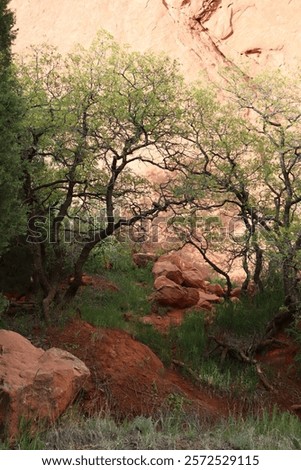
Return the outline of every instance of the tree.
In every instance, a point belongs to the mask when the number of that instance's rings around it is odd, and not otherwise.
[[[300,162],[301,112],[300,101],[301,95],[300,76],[292,78],[285,76],[278,71],[258,77],[250,83],[248,87],[238,86],[233,89],[236,102],[240,110],[249,112],[251,123],[248,127],[256,138],[256,145],[254,149],[258,154],[257,206],[256,222],[260,229],[259,238],[264,247],[269,259],[276,262],[280,268],[285,296],[285,302],[291,314],[300,314],[301,293],[299,283],[301,238],[300,219],[301,187],[300,183],[301,171]]]
[[[6,250],[12,238],[24,230],[24,220],[23,213],[20,203],[21,180],[20,155],[20,151],[18,143],[18,137],[20,130],[20,117],[22,113],[22,102],[20,97],[18,85],[11,62],[11,50],[12,42],[15,37],[14,26],[14,14],[7,8],[8,0],[2,0],[0,3],[0,150],[0,211],[1,215],[0,220],[0,255]]]
[[[28,241],[34,257],[34,279],[43,292],[44,313],[48,319],[53,301],[64,303],[71,299],[79,288],[85,264],[93,248],[125,227],[133,226],[172,208],[175,217],[174,224],[184,235],[185,240],[195,245],[209,264],[226,278],[229,295],[232,287],[229,273],[232,264],[239,262],[245,273],[243,289],[247,289],[251,280],[262,290],[264,278],[273,267],[281,274],[289,316],[296,316],[300,308],[301,295],[299,284],[301,237],[299,222],[301,198],[300,176],[300,83],[276,73],[251,79],[242,74],[227,75],[227,104],[216,101],[216,91],[194,85],[186,90],[175,63],[163,56],[135,53],[116,44],[109,35],[102,33],[88,50],[81,48],[64,58],[53,48],[37,48],[19,64],[18,73],[26,106],[20,136],[24,199],[28,215]],[[165,171],[165,181],[160,184],[151,183],[145,170],[154,166]],[[221,267],[211,255],[220,249],[227,257],[228,266]],[[61,284],[70,275],[72,280],[66,292],[62,293]],[[238,235],[232,220],[240,230]],[[225,220],[229,225],[225,231]]]
[[[24,121],[23,149],[24,183],[25,200],[28,207],[28,239],[34,255],[35,278],[43,291],[43,306],[45,315],[49,318],[50,306],[60,293],[60,284],[69,272],[73,280],[64,296],[63,303],[74,296],[80,285],[84,266],[92,249],[108,237],[118,232],[122,227],[131,226],[144,219],[154,217],[174,204],[181,204],[166,190],[167,181],[163,186],[152,184],[141,170],[151,166],[167,168],[166,159],[171,151],[181,113],[182,78],[178,74],[177,64],[163,56],[135,53],[117,45],[110,36],[102,33],[88,50],[81,48],[64,58],[53,49],[32,50],[32,58],[19,64],[19,75],[27,105],[27,111]]]
[[[228,104],[219,104],[213,94],[198,87],[192,87],[185,115],[185,124],[182,136],[186,141],[185,157],[181,163],[183,173],[185,177],[182,184],[196,199],[193,207],[194,215],[209,210],[226,209],[240,222],[243,232],[240,237],[235,237],[231,231],[224,232],[217,245],[229,254],[231,264],[234,259],[240,258],[246,275],[243,287],[246,289],[251,278],[262,289],[262,277],[272,266],[281,273],[286,305],[290,319],[300,313],[301,292],[299,285],[301,237],[300,220],[301,186],[300,145],[301,119],[300,96],[301,90],[299,77],[293,80],[278,73],[267,74],[252,79],[236,72],[227,77]],[[208,258],[208,249],[215,249],[213,233],[200,234],[190,230],[189,237],[199,248],[202,254]]]
[[[193,201],[189,216],[182,220],[176,217],[174,223],[175,230],[182,233],[183,239],[194,245],[202,255],[205,261],[211,265],[217,272],[225,277],[227,284],[227,294],[230,295],[232,285],[229,273],[234,263],[240,260],[246,274],[244,287],[247,288],[250,277],[249,261],[253,259],[254,247],[254,226],[251,213],[250,190],[254,185],[253,175],[254,157],[251,151],[251,145],[253,138],[245,128],[244,121],[231,104],[223,104],[215,99],[214,91],[208,87],[204,89],[194,85],[189,92],[184,115],[182,137],[185,143],[182,157],[175,162],[182,171],[182,180],[179,188],[180,192],[188,194]],[[223,267],[215,261],[214,253],[219,253],[223,251],[224,263]],[[243,236],[237,236],[238,227],[243,232]]]
[[[2,65],[9,66],[11,62],[11,47],[14,40],[16,36],[16,31],[13,29],[15,25],[15,19],[14,15],[12,11],[8,9],[8,5],[10,0],[0,0],[0,49],[2,57],[1,56]]]

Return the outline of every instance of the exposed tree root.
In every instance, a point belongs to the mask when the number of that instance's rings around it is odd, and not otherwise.
[[[221,362],[222,364],[228,355],[235,359],[248,364],[252,365],[255,369],[258,376],[261,382],[268,391],[274,391],[273,386],[269,383],[256,359],[253,356],[252,352],[250,350],[244,350],[212,335],[210,334],[208,338],[216,343],[214,350],[221,349]]]
[[[278,314],[268,323],[263,336],[260,340],[245,348],[240,347],[222,338],[219,338],[213,335],[208,335],[208,339],[212,341],[214,344],[210,351],[207,353],[207,357],[211,356],[214,352],[220,354],[220,360],[222,365],[228,356],[235,360],[248,364],[254,368],[260,381],[266,390],[273,392],[276,390],[274,388],[270,383],[262,370],[260,365],[254,356],[265,349],[273,347],[284,347],[288,346],[288,343],[275,338],[274,335],[280,332],[285,327],[292,323],[294,319],[294,313],[287,308],[285,307],[279,310]],[[192,378],[197,383],[202,384],[203,382],[193,369],[183,362],[176,360],[172,360],[173,364],[185,370]],[[297,407],[301,409],[301,405],[295,405]]]
[[[26,310],[30,311],[34,310],[37,306],[35,302],[26,301],[10,301],[9,303],[8,312],[12,311],[13,310]]]
[[[191,369],[188,365],[181,361],[176,360],[172,360],[172,363],[178,367],[182,368],[184,370],[189,373],[189,374],[193,379],[194,381],[200,385],[204,385],[202,381],[193,369]]]
[[[281,347],[285,347],[289,345],[289,343],[284,341],[279,340],[275,338],[268,338],[270,339],[266,339],[259,341],[261,342],[256,343],[252,349],[254,352],[259,353],[265,349],[268,348],[275,346]]]
[[[293,312],[286,307],[281,308],[283,309],[279,309],[279,311],[268,324],[265,331],[264,338],[269,339],[267,338],[271,338],[285,327],[286,327],[292,323],[294,319],[294,313],[296,312]]]
[[[257,374],[261,382],[268,391],[272,391],[276,390],[274,388],[268,381],[261,369],[260,365],[256,361],[252,364],[254,364]]]

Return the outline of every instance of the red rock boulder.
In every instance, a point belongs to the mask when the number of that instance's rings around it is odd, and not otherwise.
[[[167,262],[171,263],[176,266],[182,271],[192,268],[192,264],[186,258],[185,260],[183,256],[181,256],[180,250],[178,251],[173,251],[169,253],[167,253],[161,256],[158,260],[158,262]]]
[[[237,287],[233,289],[232,288],[231,295],[230,293],[231,298],[239,298],[241,295],[241,287]]]
[[[181,271],[193,270],[198,270],[203,279],[209,278],[212,273],[212,269],[205,263],[201,255],[196,248],[190,245],[185,245],[184,247],[178,250],[167,253],[159,258],[160,261],[169,261],[179,267]]]
[[[17,438],[21,418],[29,424],[31,431],[40,423],[52,423],[59,417],[74,400],[90,375],[89,371],[83,362],[68,352],[55,348],[45,351],[32,345],[27,339],[12,331],[0,330],[0,429],[11,442]]]
[[[199,297],[198,305],[200,305],[204,302],[217,303],[219,303],[224,300],[220,298],[222,297],[217,296],[217,295],[205,292],[203,290],[199,289],[198,291]]]
[[[209,284],[206,286],[206,290],[209,294],[210,293],[214,294],[220,297],[224,297],[225,293],[224,290],[221,285],[217,284]]]
[[[175,307],[180,309],[187,308],[191,307],[197,304],[199,300],[199,294],[197,289],[183,287],[177,284],[164,276],[161,276],[156,279],[155,283],[155,287],[156,291],[153,298],[159,305]]]
[[[183,278],[183,284],[185,287],[204,288],[205,284],[203,276],[201,272],[195,269],[190,269],[182,272]]]
[[[166,277],[166,278],[171,280],[180,286],[183,282],[183,275],[181,271],[176,265],[169,261],[165,261],[160,259],[154,264],[152,271],[155,277],[156,278],[162,276]]]

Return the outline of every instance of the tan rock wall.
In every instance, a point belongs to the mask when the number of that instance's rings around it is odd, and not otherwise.
[[[144,51],[150,49],[157,52],[163,50],[171,56],[180,60],[186,77],[193,80],[204,69],[211,79],[217,78],[217,68],[229,60],[239,64],[247,63],[254,72],[268,66],[289,68],[298,66],[301,55],[301,35],[299,25],[301,14],[301,2],[296,0],[206,0],[88,0],[84,2],[79,0],[11,0],[10,7],[16,11],[18,35],[14,49],[19,52],[29,45],[44,42],[49,42],[56,45],[64,52],[69,51],[75,43],[89,45],[98,30],[102,28],[112,33],[117,40],[127,43],[136,50]]]

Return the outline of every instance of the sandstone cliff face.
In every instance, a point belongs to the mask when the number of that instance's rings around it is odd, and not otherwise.
[[[204,0],[85,0],[11,0],[10,7],[16,11],[18,32],[15,49],[19,52],[31,44],[47,42],[57,45],[62,52],[70,50],[75,43],[89,44],[98,30],[102,28],[112,33],[117,40],[130,44],[134,49],[143,51],[149,49],[156,51],[164,51],[181,62],[183,71],[187,79],[194,79],[204,69],[211,79],[216,76],[218,67],[225,63],[248,64],[254,72],[267,66],[288,68],[295,67],[301,58],[301,35],[299,25],[301,14],[301,4],[299,0]]]
[[[219,48],[227,57],[231,57],[236,62],[240,57],[248,59],[251,67],[261,68],[266,66],[279,67],[295,67],[300,59],[301,35],[298,23],[301,13],[301,3],[297,0],[285,0],[281,1],[269,0],[222,0],[212,15],[206,18],[201,24],[208,29],[208,33]]]

